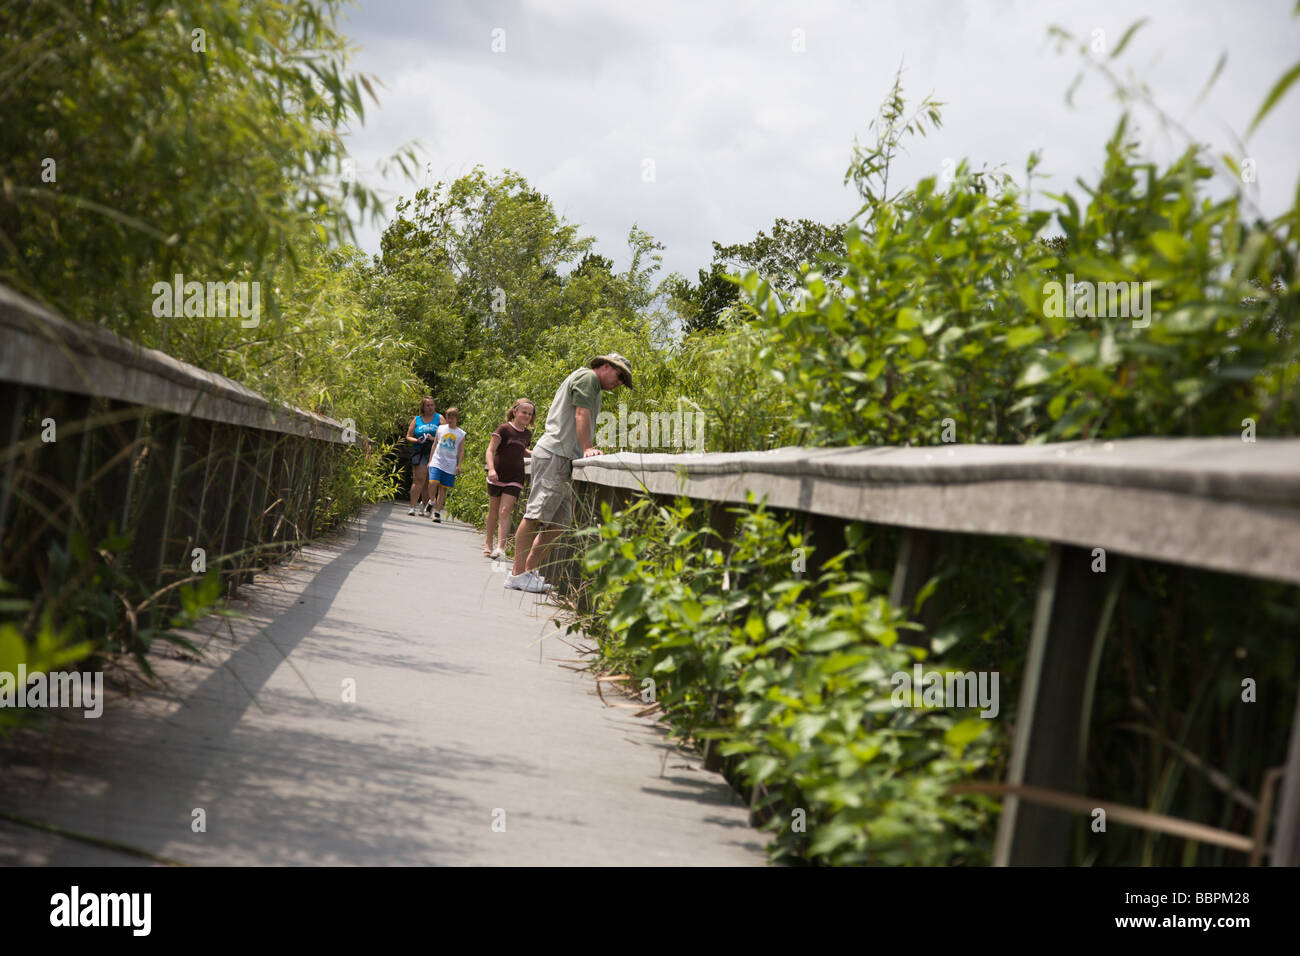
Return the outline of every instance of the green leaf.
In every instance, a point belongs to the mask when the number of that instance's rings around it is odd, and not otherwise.
[[[1017,349],[1038,341],[1044,336],[1044,330],[1038,326],[1022,326],[1010,329],[1007,333],[1007,344],[1010,348]]]
[[[746,759],[741,766],[742,771],[748,775],[753,784],[762,784],[771,778],[781,766],[780,762],[773,756],[768,754],[757,754]]]
[[[618,630],[625,629],[635,620],[643,615],[643,606],[645,595],[645,587],[640,584],[634,584],[624,590],[609,619],[610,627]]]
[[[1059,419],[1063,413],[1065,409],[1067,398],[1067,393],[1063,392],[1054,396],[1050,401],[1048,405],[1048,414],[1054,421]]]
[[[866,841],[866,832],[864,827],[845,823],[832,823],[817,828],[813,831],[809,851],[812,855],[830,855],[845,844],[857,844]]]
[[[805,642],[805,649],[811,652],[820,652],[833,650],[856,643],[860,640],[859,636],[852,631],[842,630],[833,630],[816,635]]]
[[[1195,100],[1196,105],[1202,102],[1220,76],[1226,63],[1227,55],[1226,50],[1220,56],[1209,78]]]
[[[1294,83],[1300,80],[1300,60],[1279,79],[1266,97],[1247,130],[1248,137]]]
[[[1135,33],[1148,22],[1148,18],[1144,17],[1136,21],[1127,29],[1110,55],[1111,60],[1119,57]]]
[[[15,673],[19,664],[24,664],[28,662],[28,656],[26,644],[17,629],[10,624],[0,628],[0,672]]]
[[[1053,375],[1053,370],[1046,363],[1039,361],[1033,361],[1025,368],[1017,382],[1017,387],[1031,387],[1047,380]]]
[[[960,750],[983,734],[988,727],[990,722],[980,718],[968,718],[960,721],[951,727],[944,735],[945,743]]]
[[[790,620],[792,616],[791,612],[785,609],[774,609],[768,613],[766,621],[768,630],[774,632],[779,631]]]
[[[1160,231],[1152,234],[1150,238],[1152,243],[1164,258],[1170,262],[1176,264],[1181,263],[1190,247],[1190,243],[1182,236],[1172,232]]]

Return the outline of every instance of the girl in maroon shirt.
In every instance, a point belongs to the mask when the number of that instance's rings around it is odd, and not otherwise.
[[[507,420],[494,431],[485,455],[489,498],[484,556],[496,558],[504,557],[506,540],[510,533],[513,508],[523,488],[525,477],[524,458],[532,456],[529,447],[533,434],[529,428],[535,416],[535,408],[532,402],[524,397],[513,403],[507,415]],[[497,547],[493,549],[494,534],[499,537]]]

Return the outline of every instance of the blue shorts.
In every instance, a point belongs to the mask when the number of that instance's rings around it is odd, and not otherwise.
[[[429,480],[434,481],[450,489],[454,487],[455,479],[455,475],[450,473],[445,472],[431,465],[428,470]]]

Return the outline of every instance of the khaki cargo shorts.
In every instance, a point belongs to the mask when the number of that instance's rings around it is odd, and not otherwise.
[[[572,521],[574,493],[571,486],[572,464],[571,459],[534,450],[531,460],[531,486],[524,517],[548,524],[568,526]]]

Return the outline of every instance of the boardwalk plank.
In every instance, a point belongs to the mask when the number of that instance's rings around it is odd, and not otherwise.
[[[193,637],[206,651],[202,662],[163,655],[157,665],[166,689],[112,690],[100,720],[60,715],[57,727],[23,731],[0,743],[1,811],[139,848],[154,855],[196,864],[762,865],[764,836],[748,827],[746,811],[720,777],[668,745],[657,723],[624,707],[602,706],[590,677],[559,666],[576,654],[555,636],[551,609],[531,595],[506,590],[470,528],[407,517],[404,505],[370,508],[347,535],[300,553],[291,564],[259,576],[236,606],[246,617],[230,624],[209,618]],[[0,821],[0,864],[129,865],[147,861]],[[206,832],[192,832],[192,811],[206,810]],[[342,701],[343,680],[356,681],[356,703]],[[491,828],[496,808],[505,810],[505,833]]]

